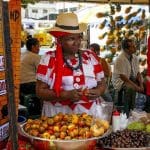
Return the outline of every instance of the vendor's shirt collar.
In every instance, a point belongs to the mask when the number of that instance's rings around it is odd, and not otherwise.
[[[133,57],[134,56],[130,55],[124,51],[123,52],[128,60],[131,61]]]

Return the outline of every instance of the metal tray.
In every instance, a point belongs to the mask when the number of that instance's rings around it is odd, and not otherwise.
[[[150,150],[150,135],[147,135],[148,140],[149,139],[147,147],[148,145],[148,147],[132,148],[114,148],[103,145],[101,146],[105,149],[110,150]]]
[[[103,138],[107,136],[112,132],[112,128],[110,127],[102,136],[89,138],[85,139],[79,139],[81,140],[76,139],[70,140],[51,140],[43,138],[32,136],[27,133],[24,131],[24,127],[26,123],[25,123],[21,125],[20,124],[20,128],[21,134],[30,139],[30,140],[33,144],[34,146],[34,143],[43,142],[44,144],[44,141],[46,146],[46,142],[47,143],[50,143],[48,144],[47,145],[49,145],[49,147],[47,147],[47,150],[49,150],[55,147],[55,149],[72,150],[77,150],[81,149],[84,150],[88,150],[90,146],[95,146],[96,144],[97,139]],[[35,146],[36,148],[36,145]]]
[[[134,148],[114,148],[106,147],[102,147],[108,150],[110,149],[111,150],[150,150],[150,147],[146,147]]]
[[[45,141],[51,141],[49,142],[53,141],[54,143],[54,141],[59,142],[75,142],[84,141],[88,141],[98,139],[103,138],[107,136],[112,132],[112,128],[110,127],[102,136],[89,138],[85,139],[82,139],[78,140],[80,139],[66,140],[59,140],[61,139],[57,140],[51,140],[44,138],[37,137],[29,135],[29,134],[24,131],[24,127],[26,123],[22,124],[21,123],[20,128],[22,133],[27,137],[34,139]]]

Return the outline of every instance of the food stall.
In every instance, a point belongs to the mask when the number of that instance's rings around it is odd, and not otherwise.
[[[18,112],[19,94],[20,63],[20,43],[21,21],[21,17],[20,19],[21,13],[21,1],[15,0],[11,1],[0,1],[0,54],[0,105],[0,149],[3,149],[6,144],[9,134],[10,138],[13,142],[13,150],[17,144],[17,122],[16,117]],[[9,133],[9,129],[11,129],[10,131]]]
[[[19,82],[20,60],[20,47],[21,39],[20,41],[21,25],[20,15],[21,1],[19,0],[11,0],[8,2],[1,1],[0,7],[1,17],[0,23],[1,27],[0,29],[1,33],[0,65],[0,84],[1,82],[0,97],[1,103],[0,107],[2,112],[0,117],[1,133],[1,139],[2,143],[5,139],[8,139],[8,126],[10,126],[10,132],[9,136],[10,140],[10,149],[16,150],[18,146],[18,137],[17,118],[19,98]],[[111,148],[115,147],[115,149],[120,148],[120,147],[124,148],[126,146],[116,145],[112,145],[112,143],[107,143],[112,137],[117,141],[124,133],[126,136],[119,140],[120,143],[129,136],[133,137],[133,133],[126,131],[121,132],[123,133],[110,133],[111,127],[108,122],[105,123],[101,120],[95,120],[98,118],[92,118],[86,114],[81,114],[78,116],[71,116],[76,119],[70,121],[75,122],[83,117],[85,119],[87,116],[88,120],[92,120],[90,123],[90,129],[92,132],[92,136],[87,133],[86,138],[76,139],[72,138],[67,141],[64,140],[64,134],[61,135],[62,139],[58,138],[58,139],[50,139],[48,134],[43,134],[46,136],[40,137],[37,136],[37,132],[28,132],[28,127],[31,124],[37,127],[38,123],[36,122],[43,122],[50,118],[41,118],[38,120],[29,120],[24,124],[20,127],[23,133],[24,138],[21,137],[22,140],[26,140],[26,138],[29,143],[33,140],[35,142],[30,144],[35,145],[40,149],[39,145],[44,147],[48,150],[47,143],[48,143],[51,149],[66,149],[69,147],[61,148],[69,143],[70,146],[68,150],[72,148],[73,144],[73,149],[82,149],[84,145],[91,144],[83,148],[89,150],[89,149],[94,150],[96,146],[95,140],[96,142],[98,139],[97,149],[104,149],[101,147],[105,144],[107,148]],[[135,0],[130,1],[128,0],[122,1],[118,3],[149,4],[149,0],[143,0],[139,1]],[[145,133],[141,138],[142,147],[139,142],[139,145],[144,149],[148,149],[148,143],[144,143],[145,137]],[[102,127],[103,125],[105,129],[101,129],[103,133],[96,135],[97,134],[94,129]],[[105,0],[101,1],[92,1],[88,0],[83,2],[87,2],[108,3]],[[141,129],[149,132],[149,127],[146,127],[147,123],[144,122],[145,127]],[[136,134],[136,139],[133,139],[136,141],[140,134],[141,136],[141,131]],[[133,143],[129,141],[129,146],[127,149],[132,147]],[[53,126],[55,126],[55,130],[58,131],[60,126],[58,128],[55,123]],[[64,114],[59,114],[61,117],[66,119],[68,116],[64,117]],[[63,121],[60,119],[56,120],[56,116],[52,118],[52,120]],[[7,104],[8,109],[8,113],[4,110]],[[70,134],[72,131],[74,125],[66,128],[71,128]],[[149,120],[149,116],[147,116],[146,120]],[[48,124],[52,124],[51,119]],[[132,127],[128,126],[129,129],[133,129]],[[74,148],[77,144],[79,147]],[[117,3],[117,0],[112,2]],[[50,137],[54,138],[54,136]],[[50,134],[54,135],[53,133]]]

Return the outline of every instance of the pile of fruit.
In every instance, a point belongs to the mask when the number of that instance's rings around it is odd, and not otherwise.
[[[126,127],[130,130],[134,130],[143,131],[147,131],[145,132],[150,133],[150,124],[144,124],[144,123],[140,121],[136,121],[131,123]]]
[[[144,131],[148,133],[150,133],[150,117],[148,114],[147,117],[142,117],[137,121],[131,122],[133,123],[128,124],[127,129],[132,130]]]
[[[26,123],[23,127],[24,131],[28,134],[32,136],[48,139],[53,140],[62,140],[81,139],[85,139],[93,137],[98,137],[103,135],[109,128],[109,122],[105,120],[99,119],[87,114],[88,113],[76,114],[68,114],[58,113],[58,114],[52,117],[50,117],[42,116],[41,118],[33,120],[32,119],[28,119]]]
[[[98,140],[97,144],[105,147],[114,148],[139,148],[139,149],[143,147],[149,147],[150,145],[150,119],[148,114],[146,117],[140,117],[138,121],[134,121],[128,124],[127,129],[125,129],[121,131],[113,132],[109,135],[108,136]]]
[[[141,131],[131,130],[126,129],[122,131],[113,132],[109,135],[108,136],[98,140],[98,145],[102,145],[106,147],[115,148],[133,148],[148,147],[148,146],[150,139],[148,134],[144,132]]]

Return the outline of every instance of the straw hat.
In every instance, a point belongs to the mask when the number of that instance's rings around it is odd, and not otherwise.
[[[55,26],[50,29],[49,31],[54,37],[55,35],[56,31],[57,32],[61,33],[59,32],[70,33],[80,33],[84,32],[87,29],[86,26],[87,25],[79,24],[78,19],[76,14],[72,13],[62,13],[57,16],[57,17]]]

